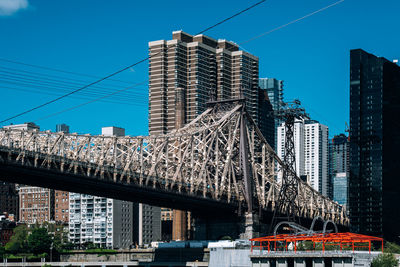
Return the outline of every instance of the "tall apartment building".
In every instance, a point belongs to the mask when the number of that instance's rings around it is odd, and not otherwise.
[[[19,191],[19,221],[29,224],[41,224],[45,222],[54,220],[54,191],[50,189],[32,186],[20,186]]]
[[[246,52],[240,50],[237,44],[224,40],[218,40],[202,35],[193,36],[182,31],[175,31],[172,35],[172,40],[162,40],[150,42],[149,47],[150,62],[149,67],[149,134],[167,133],[175,129],[175,98],[177,88],[182,88],[185,95],[185,123],[189,122],[205,110],[207,101],[214,99],[215,100],[238,98],[242,96],[246,98],[246,108],[253,118],[258,124],[258,58]]]
[[[295,169],[298,176],[301,177],[305,175],[308,183],[317,191],[326,196],[328,195],[329,185],[329,165],[328,136],[329,134],[328,127],[314,120],[299,120],[295,122],[294,130],[295,152],[296,161],[295,162]],[[284,124],[278,127],[278,147],[277,152],[279,157],[283,159],[284,158],[285,144],[285,131]],[[282,178],[282,173],[278,172],[278,180]]]
[[[305,175],[305,148],[304,141],[305,143],[304,132],[304,122],[297,120],[294,125],[294,134],[295,156],[295,166],[296,174],[300,177]],[[286,137],[284,122],[277,128],[277,148],[276,150],[279,157],[283,160],[285,153],[285,135]],[[278,171],[278,181],[281,181],[282,177],[282,172]]]
[[[400,231],[398,225],[400,214],[397,209],[400,202],[400,180],[398,176],[400,141],[398,135],[400,128],[398,117],[400,113],[400,66],[382,57],[378,57],[360,49],[350,50],[350,165],[349,188],[349,207],[351,230],[360,233],[381,236],[388,240],[399,242]]]
[[[331,189],[330,196],[333,200],[338,202],[339,204],[347,206],[348,194],[348,186],[349,156],[349,142],[348,137],[344,134],[334,136],[330,143],[330,173]]]

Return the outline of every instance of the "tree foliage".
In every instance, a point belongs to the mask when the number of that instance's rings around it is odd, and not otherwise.
[[[386,242],[385,247],[385,252],[390,253],[400,254],[400,246],[395,243],[390,242]]]
[[[14,254],[21,252],[25,252],[27,248],[27,243],[28,229],[26,225],[21,225],[16,227],[13,231],[14,233],[9,242],[6,244],[5,249],[8,252]]]
[[[398,266],[398,261],[392,253],[384,253],[382,254],[381,254],[372,261],[371,266],[372,267],[393,267]]]
[[[52,244],[52,238],[48,233],[47,229],[45,228],[34,228],[32,232],[28,237],[28,245],[31,252],[35,254],[44,253],[50,252],[50,248]]]

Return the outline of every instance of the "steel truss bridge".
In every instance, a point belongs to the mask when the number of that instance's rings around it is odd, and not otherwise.
[[[156,136],[114,137],[32,131],[25,131],[6,129],[0,129],[0,180],[84,193],[89,193],[150,204],[164,207],[211,210],[239,210],[272,212],[276,207],[281,184],[275,181],[276,172],[283,168],[283,163],[262,135],[240,101],[227,103],[216,103],[184,127],[169,134]],[[307,184],[299,179],[297,202],[300,207],[297,216],[311,219],[318,216],[342,225],[348,225],[348,218],[343,207],[323,196]],[[285,205],[280,212],[285,213]]]

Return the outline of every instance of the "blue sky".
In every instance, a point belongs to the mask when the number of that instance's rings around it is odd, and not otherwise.
[[[77,89],[79,85],[95,81],[95,77],[58,72],[9,62],[4,59],[100,77],[104,76],[146,57],[148,52],[148,42],[161,39],[170,39],[173,30],[182,30],[194,34],[257,1],[164,1],[46,0],[0,0],[0,60],[1,120],[47,101],[67,91]],[[282,29],[243,45],[244,49],[260,58],[260,77],[273,77],[284,80],[284,95],[286,100],[299,99],[313,118],[330,127],[330,136],[344,131],[344,123],[349,121],[349,49],[361,48],[369,52],[392,60],[400,57],[400,19],[400,0],[346,0],[336,6]],[[108,81],[95,88],[57,102],[46,107],[12,120],[13,124],[34,121],[44,130],[54,130],[57,123],[69,124],[72,132],[99,134],[102,126],[124,126],[128,135],[146,135],[148,126],[147,85],[143,84],[108,99],[113,103],[99,101],[51,117],[47,116],[99,97],[99,91],[107,92],[147,81],[148,67],[146,62],[114,78],[125,82]],[[319,9],[335,2],[331,0],[269,0],[257,7],[211,30],[205,34],[217,39],[227,39],[239,43]]]

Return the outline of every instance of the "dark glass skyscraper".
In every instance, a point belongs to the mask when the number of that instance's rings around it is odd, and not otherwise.
[[[350,51],[350,167],[349,190],[349,208],[352,231],[384,237],[385,239],[399,241],[400,229],[400,214],[397,209],[400,202],[400,177],[399,173],[400,159],[399,155],[400,147],[400,139],[399,135],[400,129],[400,67],[384,58],[375,56],[360,49]]]
[[[330,195],[332,199],[342,205],[347,205],[348,197],[348,184],[349,146],[348,138],[345,134],[335,135],[331,141],[329,150],[330,156],[330,166],[329,170],[330,174]]]

